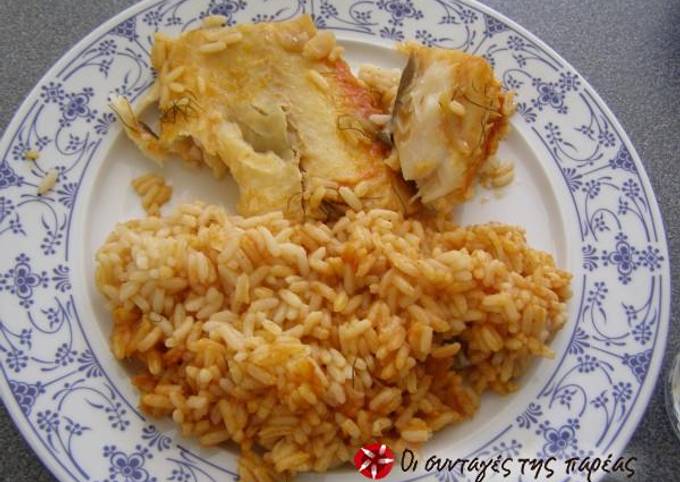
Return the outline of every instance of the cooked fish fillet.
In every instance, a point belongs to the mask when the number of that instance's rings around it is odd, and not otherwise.
[[[290,218],[301,218],[305,213],[321,218],[342,212],[354,199],[343,187],[353,189],[362,199],[364,206],[403,210],[402,196],[407,197],[405,183],[382,162],[389,148],[377,139],[377,131],[368,120],[372,114],[381,113],[378,100],[352,74],[348,66],[341,58],[333,36],[328,32],[318,32],[307,15],[292,21],[230,27],[203,28],[185,33],[174,39],[158,34],[152,52],[153,65],[158,74],[157,86],[158,104],[161,112],[160,131],[156,136],[135,118],[123,100],[117,100],[117,110],[124,119],[129,136],[147,153],[158,159],[174,153],[188,161],[207,164],[219,176],[229,170],[240,187],[239,212],[248,215],[282,209]]]
[[[512,112],[512,95],[503,91],[490,66],[483,58],[459,51],[425,47],[409,42],[399,48],[410,57],[400,81],[391,124],[393,140],[398,153],[399,164],[404,179],[417,182],[419,197],[424,204],[448,213],[454,203],[463,201],[483,162],[496,152],[499,141],[508,129],[508,119]]]

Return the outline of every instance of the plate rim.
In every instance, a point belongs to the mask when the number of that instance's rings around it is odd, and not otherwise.
[[[636,164],[643,168],[638,171],[640,179],[649,193],[653,196],[650,206],[652,218],[659,219],[659,238],[663,243],[666,253],[670,253],[665,219],[661,211],[656,192],[647,172],[647,168],[622,124],[587,78],[560,54],[547,43],[538,37],[529,30],[500,12],[484,4],[479,0],[458,0],[474,6],[488,15],[499,19],[527,37],[562,62],[570,70],[578,74],[598,106],[612,122],[616,131],[620,133],[622,144],[627,148]],[[624,424],[621,431],[608,450],[618,455],[623,452],[642,421],[644,414],[647,410],[658,383],[663,382],[661,375],[664,360],[667,355],[668,333],[670,326],[672,295],[671,263],[670,258],[661,270],[664,280],[663,287],[668,295],[665,302],[661,303],[662,312],[659,316],[659,323],[656,342],[662,346],[655,345],[645,380],[642,384],[647,383],[649,376],[654,375],[655,380],[647,385],[647,388],[641,387],[639,398],[628,415],[628,420],[635,414],[635,419]],[[604,474],[598,473],[596,479],[601,479]]]
[[[14,112],[11,119],[0,138],[0,152],[9,147],[23,119],[28,113],[39,95],[37,87],[52,77],[72,59],[76,57],[85,47],[123,21],[154,5],[162,3],[167,0],[143,0],[126,8],[100,24],[78,41],[59,57],[35,83],[19,106]],[[13,397],[5,376],[0,379],[0,398],[9,417],[27,445],[33,452],[40,463],[49,470],[50,474],[61,482],[76,480],[57,460],[47,449],[38,436],[34,434],[35,428],[20,417],[25,417],[15,398]],[[4,372],[4,367],[0,367],[0,371]]]
[[[476,0],[456,0],[470,6],[493,18],[503,22],[561,62],[569,70],[578,74],[584,86],[592,96],[596,104],[613,124],[614,129],[620,136],[622,142],[639,168],[638,175],[649,198],[649,206],[651,218],[659,221],[657,229],[660,246],[669,254],[668,234],[665,220],[658,201],[656,191],[649,177],[646,166],[618,118],[585,76],[546,42],[521,25],[504,14]],[[641,422],[659,382],[667,350],[672,301],[671,261],[667,261],[661,268],[662,286],[668,295],[660,304],[657,338],[644,382],[640,389],[637,401],[628,413],[627,420],[608,450],[618,455],[624,450]],[[143,11],[165,2],[167,0],[143,0],[124,9],[98,25],[64,52],[35,83],[19,106],[13,113],[0,139],[0,150],[4,150],[11,145],[19,126],[39,96],[37,87],[49,79],[98,38],[107,34],[113,27]],[[60,481],[75,480],[72,476],[47,449],[35,433],[35,428],[24,420],[22,411],[4,378],[0,382],[0,396],[9,416],[26,443],[36,455],[38,460]],[[378,44],[393,45],[394,41],[381,39]]]

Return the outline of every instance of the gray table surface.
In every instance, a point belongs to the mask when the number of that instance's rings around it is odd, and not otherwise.
[[[486,4],[509,16],[545,41],[572,64],[593,86],[620,120],[636,147],[648,171],[665,219],[671,255],[673,288],[673,315],[679,307],[680,241],[680,110],[680,2],[669,0],[484,0]],[[4,130],[18,106],[47,69],[80,39],[101,23],[135,2],[130,0],[0,0],[0,87],[0,127]],[[636,480],[680,480],[680,442],[675,439],[667,421],[664,405],[663,383],[658,383],[652,400],[624,455],[638,457]],[[43,466],[19,434],[3,408],[0,412],[0,479],[7,481],[49,481],[55,479]],[[663,375],[667,373],[671,355],[680,351],[680,329],[677,318],[672,318]]]

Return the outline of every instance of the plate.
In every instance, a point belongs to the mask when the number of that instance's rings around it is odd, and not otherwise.
[[[60,480],[124,482],[237,480],[237,451],[229,449],[205,449],[177,434],[171,421],[146,418],[137,408],[137,396],[125,367],[115,361],[107,346],[111,320],[93,283],[94,252],[116,222],[143,214],[128,184],[134,176],[153,168],[124,137],[106,103],[114,93],[138,100],[153,80],[147,57],[153,33],[161,30],[172,35],[198,26],[206,14],[226,15],[229,23],[285,20],[307,12],[319,27],[334,30],[354,67],[363,62],[399,67],[402,61],[391,49],[395,42],[411,38],[431,46],[462,49],[486,57],[506,87],[517,92],[517,111],[499,156],[516,164],[516,181],[500,195],[481,192],[456,213],[463,224],[496,220],[525,226],[531,244],[554,253],[559,264],[575,274],[568,323],[553,341],[555,360],[538,360],[523,378],[521,389],[508,397],[485,396],[479,413],[471,420],[436,434],[425,452],[452,458],[530,457],[562,459],[620,454],[643,414],[660,369],[668,327],[670,300],[669,262],[663,224],[653,191],[637,154],[615,117],[584,79],[545,44],[512,21],[477,3],[457,0],[358,0],[168,0],[141,2],[101,26],[70,51],[45,75],[18,111],[0,142],[0,392],[10,414],[39,457]],[[172,162],[163,172],[175,185],[174,203],[198,198],[234,208],[237,188],[229,181],[217,182],[205,171],[190,174]],[[443,482],[465,479],[459,472],[405,472],[396,467],[387,480],[402,481],[432,477]],[[36,195],[41,178],[53,167],[60,173],[56,187],[44,196]],[[358,475],[349,468],[306,479],[345,480]],[[30,148],[41,153],[36,163],[23,159]]]

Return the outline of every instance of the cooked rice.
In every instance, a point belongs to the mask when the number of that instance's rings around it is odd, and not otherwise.
[[[501,161],[494,157],[488,160],[480,170],[479,183],[487,189],[499,188],[504,187],[511,183],[514,179],[514,163],[507,161]]]
[[[465,116],[466,112],[466,108],[465,107],[462,103],[457,100],[453,99],[455,100],[450,101],[448,105],[449,105],[449,110],[456,115],[461,117]]]
[[[160,175],[153,173],[149,173],[134,179],[131,184],[136,193],[140,196],[144,210],[149,216],[156,216],[160,214],[160,207],[169,201],[172,195],[172,187],[166,183],[164,178]]]
[[[387,111],[391,111],[394,100],[395,100],[401,76],[401,69],[388,69],[370,64],[362,64],[359,69],[358,74],[358,78],[367,85],[367,87],[380,95],[382,106]]]
[[[227,17],[220,15],[211,15],[203,18],[202,22],[202,26],[206,28],[210,28],[221,27],[225,26],[227,22]]]
[[[418,221],[388,210],[350,211],[331,226],[318,222],[293,223],[276,212],[252,218],[231,217],[219,207],[196,203],[179,206],[168,218],[150,217],[118,225],[98,252],[96,282],[113,312],[112,349],[118,359],[138,358],[145,367],[133,380],[141,393],[141,407],[151,415],[172,417],[186,436],[194,436],[207,446],[232,440],[241,446],[240,472],[243,481],[286,480],[298,472],[323,471],[349,460],[361,445],[376,438],[398,450],[423,444],[439,429],[474,415],[483,391],[511,392],[533,356],[553,356],[546,343],[565,321],[570,275],[558,269],[550,255],[528,248],[522,229],[495,224],[463,228],[446,221]]]
[[[391,118],[391,116],[387,114],[371,114],[373,115],[369,116],[369,121],[370,121],[374,124],[379,127],[384,127],[387,125]]]
[[[39,159],[40,155],[39,151],[38,151],[34,149],[28,149],[24,154],[24,158],[27,160],[32,161],[36,161]]]
[[[223,51],[227,48],[227,44],[223,41],[212,42],[206,43],[202,45],[198,48],[199,52],[206,54],[218,53]]]
[[[307,71],[307,76],[318,89],[323,92],[328,92],[329,88],[330,88],[328,83],[321,73],[313,69]]]
[[[330,56],[336,46],[336,41],[334,33],[327,30],[321,30],[316,33],[305,45],[302,52],[303,56],[311,60],[322,60]]]
[[[334,62],[342,58],[342,57],[344,53],[344,49],[342,46],[336,45],[332,50],[328,57],[329,61]]]
[[[58,179],[59,175],[58,171],[55,169],[50,169],[45,175],[38,186],[37,191],[38,195],[43,195],[52,190],[56,183]]]

